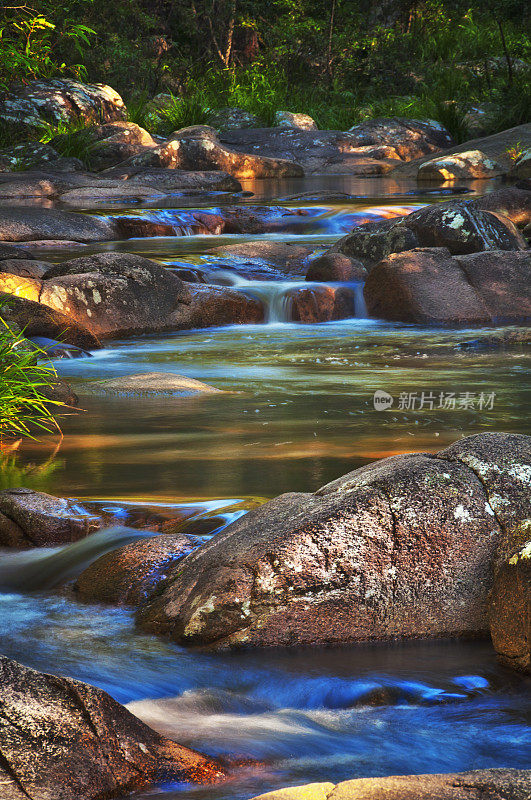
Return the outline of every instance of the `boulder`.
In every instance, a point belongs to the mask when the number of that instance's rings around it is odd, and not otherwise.
[[[307,270],[308,257],[312,252],[312,248],[283,242],[258,240],[244,243],[218,247],[211,251],[212,255],[219,256],[220,261],[229,268],[235,269],[238,273],[258,277],[261,272],[267,280],[272,268],[283,275],[296,276],[303,276]]]
[[[0,544],[4,547],[34,547],[68,543],[76,541],[99,529],[102,523],[100,518],[86,511],[75,502],[25,488],[14,488],[0,492]]]
[[[528,148],[523,151],[510,170],[508,174],[509,178],[516,179],[527,179],[531,178],[531,148]]]
[[[383,175],[394,169],[401,160],[408,160],[429,154],[452,144],[452,139],[446,130],[437,123],[395,118],[370,120],[355,126],[349,132],[332,130],[320,131],[281,127],[226,131],[220,134],[220,142],[234,151],[241,153],[257,152],[266,157],[293,161],[303,166],[305,174],[320,173],[332,174]]]
[[[7,172],[18,170],[24,170],[39,166],[52,166],[60,157],[59,153],[50,145],[37,142],[27,142],[0,150],[0,171]]]
[[[107,172],[108,174],[132,184],[139,184],[147,186],[151,186],[169,193],[180,191],[193,194],[207,192],[240,192],[242,188],[240,183],[231,175],[220,170],[205,171],[201,170],[188,171],[176,169],[153,168],[136,168],[126,169],[122,168]]]
[[[530,540],[498,564],[490,597],[489,614],[492,641],[499,659],[505,666],[531,675],[531,540]],[[527,535],[531,535],[531,526],[528,519]]]
[[[360,260],[368,266],[377,263],[393,253],[411,250],[418,246],[418,240],[414,233],[404,224],[404,220],[391,219],[378,222],[370,222],[361,225],[342,238],[330,249],[329,253],[339,253]]]
[[[77,141],[86,151],[86,160],[92,169],[98,171],[116,165],[130,157],[138,154],[149,148],[156,146],[157,142],[147,131],[134,123],[126,121],[116,121],[84,128],[72,134],[61,134],[53,138],[50,144],[61,152],[66,142],[70,146],[75,145]]]
[[[425,207],[404,217],[404,224],[416,235],[418,243],[421,247],[447,247],[452,254],[464,254],[487,250],[522,250],[527,248],[527,244],[512,222],[508,218],[500,216],[489,211],[483,211],[465,202],[452,201]]]
[[[65,211],[35,207],[4,207],[0,208],[0,241],[64,240],[80,242],[90,242],[110,240],[115,238],[116,232],[112,222],[103,218],[82,214],[77,214]]]
[[[312,784],[273,791],[254,798],[254,800],[471,800],[475,798],[483,800],[528,800],[531,789],[531,771],[512,769],[482,769],[462,773],[415,775],[368,778],[359,778],[342,782],[336,785],[327,783]]]
[[[61,78],[48,81],[33,81],[11,87],[4,99],[0,101],[0,117],[7,123],[30,128],[40,128],[44,121],[54,124],[76,121],[100,123],[126,119],[126,108],[120,95],[110,87],[102,84],[85,84],[75,80]]]
[[[173,373],[163,372],[151,372],[131,375],[91,382],[88,388],[99,391],[127,395],[150,395],[188,397],[200,394],[218,394],[220,390],[194,379]]]
[[[477,325],[528,322],[531,318],[529,279],[531,254],[522,252],[491,251],[453,258],[446,248],[416,248],[410,251],[392,254],[371,269],[364,288],[365,301],[370,315],[382,319],[425,324],[452,325]]]
[[[0,657],[0,778],[3,800],[95,800],[120,794],[163,780],[206,783],[221,779],[224,771],[216,762],[163,737],[147,726],[102,690],[75,680],[37,672],[5,657]]]
[[[97,337],[86,328],[76,322],[69,316],[36,301],[10,294],[4,294],[0,293],[0,297],[6,301],[1,310],[1,315],[9,324],[17,326],[23,332],[26,337],[44,337],[56,340],[87,350],[99,349],[101,345]],[[2,285],[2,278],[0,274],[0,288]]]
[[[506,172],[504,168],[479,150],[469,150],[425,161],[419,168],[417,175],[417,181],[423,181],[442,182],[460,180],[492,179]]]
[[[531,191],[513,186],[506,186],[470,201],[469,205],[474,208],[482,210],[496,213],[509,218],[516,225],[523,228],[531,223]]]
[[[0,261],[0,272],[15,275],[24,278],[28,278],[41,279],[46,272],[54,265],[50,262],[39,261],[35,259],[30,259],[15,258],[11,259],[4,259]]]
[[[222,170],[237,178],[297,177],[304,174],[301,166],[283,159],[269,158],[252,154],[237,152],[221,144],[214,128],[207,126],[193,126],[174,132],[167,141],[141,154],[128,159],[122,166],[127,166],[148,168],[159,167],[190,170]]]
[[[287,111],[277,111],[275,114],[275,121],[278,126],[282,128],[305,130],[317,130],[318,127],[314,120],[308,115],[303,113],[294,113]]]
[[[123,183],[113,187],[102,187],[95,185],[78,189],[73,189],[60,195],[61,204],[69,208],[77,208],[81,209],[112,205],[118,203],[137,203],[159,199],[166,199],[168,194],[153,187],[136,184],[130,185]],[[120,237],[123,233],[118,229],[117,233]]]
[[[170,271],[151,261],[140,256],[126,253],[108,252],[78,258],[59,264],[47,273],[47,279],[43,281],[39,302],[67,315],[99,338],[109,338],[172,328],[171,315],[181,304],[190,305],[190,295],[184,283]]]
[[[245,294],[226,287],[194,284],[190,284],[189,289],[191,297],[191,302],[188,308],[182,307],[173,314],[170,321],[170,326],[175,329],[184,329],[214,327],[235,324],[256,324],[264,321],[264,310],[262,304],[254,298],[246,296]]]
[[[306,274],[306,280],[316,282],[350,282],[364,280],[367,275],[367,271],[361,262],[357,259],[349,257],[341,253],[330,252],[322,255],[312,261]]]
[[[468,282],[487,309],[492,324],[529,324],[531,320],[531,251],[513,252],[489,250],[485,252],[454,257]]]
[[[351,472],[312,494],[284,494],[234,522],[171,570],[165,583],[138,613],[138,621],[145,630],[170,635],[176,642],[219,649],[252,646],[342,645],[361,641],[486,635],[488,629],[487,600],[497,548],[504,532],[490,502],[495,493],[498,505],[515,505],[514,515],[521,521],[531,515],[529,480],[531,464],[531,437],[488,433],[469,437],[435,455],[414,454],[391,457]],[[467,462],[480,463],[478,474]]]
[[[0,261],[17,259],[26,260],[34,259],[33,254],[28,250],[0,242]]]
[[[308,323],[319,323],[350,318],[354,316],[354,295],[351,289],[346,287],[334,287],[319,284],[306,288],[298,288],[289,293],[291,304],[291,318],[293,322]]]
[[[161,534],[114,550],[100,557],[81,573],[74,586],[76,597],[86,602],[99,602],[139,606],[160,582],[164,580],[168,569],[197,547],[198,542],[188,536],[180,534]]]
[[[209,110],[209,119],[210,125],[219,130],[229,130],[245,128],[254,128],[259,127],[260,123],[259,119],[253,114],[240,108],[228,107],[223,108]]]

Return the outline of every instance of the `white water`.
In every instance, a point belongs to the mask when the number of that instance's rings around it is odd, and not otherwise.
[[[229,270],[215,270],[207,274],[207,282],[213,284],[233,287],[239,291],[250,295],[261,302],[264,308],[264,318],[265,324],[278,324],[293,322],[292,311],[294,297],[299,291],[308,290],[316,292],[325,288],[341,288],[350,289],[353,293],[352,313],[351,318],[362,319],[367,319],[367,312],[363,294],[363,282],[311,282],[303,280],[273,281],[249,280],[238,274]]]

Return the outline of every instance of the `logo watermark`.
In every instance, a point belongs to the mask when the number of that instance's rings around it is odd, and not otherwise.
[[[431,391],[407,392],[401,392],[397,399],[396,410],[414,411],[427,410],[476,410],[480,411],[493,409],[496,396],[495,392],[435,392]],[[373,394],[373,405],[376,410],[382,411],[392,407],[395,402],[395,398],[385,390],[379,389]]]

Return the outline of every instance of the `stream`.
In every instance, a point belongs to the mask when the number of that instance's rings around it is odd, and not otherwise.
[[[37,669],[71,676],[102,687],[155,729],[203,752],[247,762],[228,784],[210,787],[162,785],[133,794],[134,800],[244,800],[277,787],[378,775],[445,772],[491,767],[529,767],[531,754],[529,680],[498,666],[490,642],[437,642],[292,652],[245,652],[217,655],[188,650],[136,630],[131,610],[81,604],[53,588],[73,578],[100,554],[151,533],[134,529],[139,519],[175,520],[179,529],[204,541],[260,503],[286,491],[313,491],[334,478],[371,461],[404,452],[436,452],[462,436],[489,430],[526,433],[531,387],[523,381],[531,359],[521,349],[492,346],[492,329],[446,330],[367,319],[361,282],[352,283],[352,318],[320,324],[290,323],[291,296],[305,280],[247,278],[241,274],[241,260],[211,253],[216,247],[262,239],[308,245],[318,254],[362,221],[381,219],[449,198],[444,192],[418,192],[416,185],[381,179],[333,178],[246,182],[241,204],[280,205],[278,198],[308,192],[301,201],[284,200],[285,206],[305,211],[276,232],[259,235],[188,235],[140,239],[36,252],[54,262],[113,248],[153,258],[170,269],[199,269],[209,280],[260,299],[266,311],[264,324],[165,333],[109,342],[90,356],[53,362],[80,396],[82,411],[62,420],[64,438],[54,458],[50,458],[58,437],[26,442],[1,471],[2,488],[21,485],[76,499],[84,510],[112,514],[113,526],[69,547],[0,553],[0,636],[2,653]],[[153,371],[178,373],[211,384],[224,392],[188,398],[102,394],[90,389],[93,380]],[[191,208],[213,213],[226,201],[220,194],[209,207],[189,197],[176,198],[173,207],[99,207],[91,213],[132,215],[185,226]],[[373,398],[377,389],[392,395],[393,405],[384,411],[375,409]],[[494,181],[461,187],[472,195],[497,188]],[[318,191],[348,192],[354,198],[324,201]]]

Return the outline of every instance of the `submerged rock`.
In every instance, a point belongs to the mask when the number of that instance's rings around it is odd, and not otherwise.
[[[91,382],[87,388],[104,392],[132,395],[166,395],[188,397],[199,394],[210,394],[221,393],[220,390],[194,379],[173,373],[161,372],[150,372]]]
[[[208,783],[225,777],[222,768],[215,762],[156,733],[102,690],[75,680],[37,672],[5,657],[0,657],[0,779],[3,800],[98,800],[133,790],[161,780]]]
[[[491,179],[503,174],[506,170],[499,164],[479,150],[470,150],[440,157],[424,162],[419,168],[417,175],[417,181],[432,181],[439,182],[463,180]]]
[[[392,254],[372,268],[365,284],[364,295],[369,314],[373,317],[396,321],[448,325],[527,324],[531,319],[531,291],[529,283],[529,273],[531,266],[531,252],[490,251],[452,257],[446,248],[417,248],[406,252]]]
[[[481,797],[481,800],[528,800],[531,789],[531,771],[512,769],[485,769],[459,773],[415,775],[367,778],[359,778],[342,782],[336,785],[328,783],[311,784],[273,791],[254,798],[254,800],[470,800]]]
[[[180,534],[161,534],[140,542],[134,542],[102,556],[81,573],[74,586],[75,596],[84,601],[139,606],[165,577],[168,569],[197,547],[197,542],[191,537]]]
[[[489,433],[469,437],[435,455],[416,454],[391,457],[354,471],[310,494],[285,494],[252,511],[229,526],[172,570],[165,584],[137,614],[143,629],[168,635],[182,644],[201,645],[216,649],[249,646],[337,645],[362,641],[417,638],[484,636],[488,628],[486,609],[497,548],[512,519],[520,522],[531,515],[529,480],[531,464],[531,437]]]
[[[74,542],[101,528],[102,520],[71,501],[44,493],[24,488],[14,488],[0,492],[0,544],[4,547],[35,547]]]
[[[259,272],[262,267],[274,268],[279,271],[282,275],[301,276],[305,274],[309,256],[313,252],[313,248],[283,242],[259,240],[215,248],[211,253],[220,256],[220,260],[228,260],[227,266],[241,274],[246,266],[247,272],[252,271]]]

